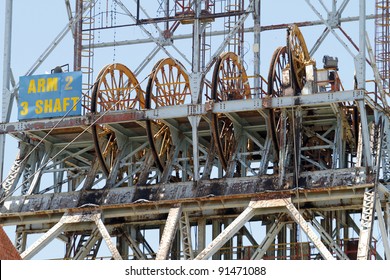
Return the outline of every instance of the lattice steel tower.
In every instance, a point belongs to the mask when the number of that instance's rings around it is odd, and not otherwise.
[[[389,259],[390,189],[390,139],[388,98],[389,30],[388,1],[376,1],[376,15],[367,15],[366,1],[359,0],[359,15],[343,17],[350,1],[328,1],[328,7],[321,1],[302,0],[302,14],[311,11],[319,20],[262,25],[264,3],[259,0],[132,1],[108,0],[65,0],[70,22],[26,75],[31,79],[42,61],[71,29],[74,42],[73,69],[82,73],[83,85],[79,93],[80,115],[14,120],[10,119],[13,99],[27,93],[12,84],[10,59],[11,43],[12,0],[7,0],[2,122],[0,126],[1,157],[4,153],[6,135],[17,138],[19,152],[9,172],[3,179],[0,192],[0,225],[16,226],[16,247],[24,259],[31,259],[56,238],[66,245],[58,257],[66,259],[93,259],[106,257],[118,259]],[[355,72],[353,85],[343,84],[338,58],[321,53],[322,65],[313,58],[325,43],[330,34],[351,58]],[[274,42],[263,40],[265,32],[273,32],[278,41],[266,59],[259,59]],[[375,55],[366,34],[366,25],[375,22]],[[305,40],[306,26],[323,26],[323,32],[312,31],[311,40]],[[353,24],[358,42],[354,42],[343,23]],[[373,69],[376,89],[371,89],[365,75]],[[31,246],[26,246],[29,236],[38,233],[42,236]]]

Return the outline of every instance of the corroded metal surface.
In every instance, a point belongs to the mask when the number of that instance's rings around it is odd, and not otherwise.
[[[161,119],[186,117],[190,111],[193,114],[194,105],[178,105],[173,111],[171,106],[167,106],[163,108],[146,110],[145,111],[129,110],[118,112],[108,112],[103,115],[98,114],[75,117],[68,117],[64,119],[58,118],[47,120],[34,120],[12,123],[0,124],[0,134],[13,133],[23,131],[31,131],[55,128],[69,128],[88,125],[94,122],[98,124],[119,123],[137,121],[141,121],[147,119]],[[244,112],[272,108],[288,108],[295,105],[312,106],[323,105],[338,102],[345,102],[359,100],[364,98],[369,101],[369,97],[364,95],[364,91],[358,90],[353,91],[349,91],[325,93],[319,93],[314,95],[300,96],[290,96],[268,99],[258,99],[236,100],[220,102],[212,108],[212,113]],[[206,115],[208,111],[206,109],[208,104],[198,104],[196,114],[201,115]]]
[[[310,172],[300,178],[301,186],[296,190],[288,186],[277,189],[277,176],[270,176],[235,178],[211,180],[202,180],[196,183],[190,182],[163,184],[151,186],[115,188],[115,189],[83,191],[78,192],[21,196],[14,196],[5,201],[1,209],[0,222],[6,222],[7,218],[35,215],[44,215],[58,212],[62,213],[70,209],[91,208],[109,209],[114,208],[118,209],[132,207],[136,207],[131,215],[137,215],[137,208],[150,208],[150,213],[154,213],[153,209],[158,209],[159,205],[172,205],[176,203],[198,203],[205,204],[220,201],[260,199],[271,199],[295,196],[298,190],[302,196],[299,200],[303,202],[326,201],[331,205],[333,200],[362,197],[364,188],[373,183],[372,178],[364,178],[358,175],[365,170],[357,168],[340,170],[331,173],[326,171]],[[148,210],[140,210],[140,215]],[[348,191],[347,195],[342,191]],[[118,216],[124,215],[118,212]]]

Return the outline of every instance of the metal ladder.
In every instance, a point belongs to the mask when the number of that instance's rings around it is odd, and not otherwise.
[[[93,260],[96,259],[102,240],[102,237],[98,237],[100,236],[99,230],[97,228],[89,235],[81,235],[78,244],[76,248],[76,252],[75,259]]]

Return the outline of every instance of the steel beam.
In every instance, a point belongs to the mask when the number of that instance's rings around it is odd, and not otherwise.
[[[244,223],[254,216],[261,220],[263,215],[286,213],[286,205],[290,214],[297,219],[300,226],[306,229],[309,238],[315,236],[292,203],[305,203],[306,207],[320,211],[324,209],[361,210],[365,189],[373,188],[374,182],[369,169],[372,165],[368,124],[373,109],[376,117],[381,108],[372,101],[364,90],[364,65],[365,48],[363,40],[365,33],[365,2],[360,0],[359,18],[355,17],[361,28],[359,38],[361,47],[356,62],[360,90],[321,93],[304,96],[286,96],[277,98],[256,98],[204,104],[197,104],[201,86],[200,56],[199,35],[206,34],[202,20],[229,17],[229,13],[205,15],[201,13],[202,0],[188,1],[195,9],[195,16],[190,15],[194,29],[194,33],[162,38],[162,32],[157,25],[160,21],[168,30],[170,21],[177,21],[178,17],[169,15],[168,0],[164,18],[152,19],[144,12],[148,19],[140,21],[131,14],[120,0],[114,0],[126,13],[137,21],[134,25],[144,29],[145,24],[154,24],[160,37],[154,37],[149,31],[147,41],[157,43],[156,47],[136,71],[141,70],[160,49],[169,55],[166,45],[172,46],[189,64],[193,63],[191,78],[192,100],[190,105],[169,106],[152,110],[113,112],[60,119],[31,120],[24,122],[0,123],[0,145],[8,134],[24,142],[25,137],[42,139],[49,144],[55,142],[54,148],[59,150],[62,144],[67,146],[55,156],[62,159],[69,154],[73,159],[69,160],[71,168],[67,169],[67,164],[56,170],[58,163],[66,162],[52,157],[53,164],[34,164],[33,168],[39,169],[28,195],[18,197],[14,196],[0,201],[0,223],[30,226],[39,223],[46,225],[55,223],[67,230],[71,228],[87,232],[95,227],[103,236],[114,258],[121,259],[100,216],[87,218],[87,223],[67,222],[63,225],[59,224],[67,211],[82,211],[81,216],[97,209],[107,218],[125,218],[125,224],[133,225],[145,222],[153,229],[165,223],[161,217],[168,215],[158,253],[158,259],[167,259],[175,235],[178,218],[182,212],[191,216],[182,224],[188,236],[189,223],[202,217],[199,223],[199,248],[204,250],[197,256],[204,259],[212,255],[236,233]],[[78,169],[87,168],[94,151],[87,149],[80,154],[65,150],[68,146],[67,139],[76,137],[71,143],[78,151],[84,145],[92,144],[87,133],[82,141],[75,141],[79,135],[87,131],[91,124],[103,124],[113,127],[129,136],[137,147],[147,135],[130,132],[133,122],[140,123],[148,119],[157,119],[169,124],[176,123],[174,132],[186,137],[185,145],[193,144],[193,163],[184,166],[181,171],[189,171],[192,181],[176,183],[169,182],[170,171],[163,175],[167,180],[166,184],[145,185],[160,176],[159,172],[150,180],[153,163],[148,156],[133,165],[137,168],[143,168],[141,183],[135,187],[129,183],[129,187],[120,187],[138,171],[130,170],[124,178],[108,182],[112,188],[92,189],[93,184],[102,179],[96,165],[88,175],[84,189],[76,192],[71,189],[58,188],[56,193],[51,193],[52,187],[37,188],[43,195],[33,191],[35,182],[39,185],[40,172],[57,172],[61,175],[57,183],[65,184],[62,173],[67,171],[71,175]],[[292,189],[294,178],[290,171],[283,173],[284,184],[277,184],[279,174],[261,176],[271,170],[263,163],[272,147],[270,139],[264,144],[263,135],[255,138],[252,134],[256,132],[267,133],[267,120],[254,126],[249,121],[259,116],[254,113],[266,114],[267,110],[278,109],[285,110],[300,107],[304,113],[311,110],[318,119],[303,121],[304,125],[335,127],[336,139],[343,138],[342,126],[351,123],[339,121],[339,114],[332,109],[342,103],[356,104],[360,107],[366,164],[361,168],[337,169],[344,161],[353,166],[355,157],[348,152],[343,160],[344,151],[342,140],[329,143],[326,139],[331,137],[314,130],[310,131],[328,144],[314,147],[296,147],[302,150],[329,149],[336,145],[334,155],[341,164],[320,172],[301,172],[296,179],[300,188]],[[248,113],[247,117],[236,118],[244,135],[261,148],[251,162],[260,163],[259,174],[253,169],[254,178],[222,178],[222,169],[217,170],[221,179],[204,180],[197,174],[206,155],[211,168],[216,167],[214,150],[198,147],[199,143],[204,144],[208,138],[207,114],[220,114],[231,115],[242,112]],[[261,27],[260,14],[261,0],[250,0],[245,2],[247,6],[232,14],[238,18],[233,28],[219,33],[222,44],[215,46],[216,50],[207,68],[211,67],[214,60],[226,47],[231,38],[240,30],[254,32],[254,43],[259,45],[254,50],[255,94],[259,97],[260,35],[262,31],[288,28],[289,23]],[[337,26],[338,21],[349,0],[343,0],[338,11],[334,0],[331,11],[319,0],[328,15],[328,20],[321,19],[317,24],[325,24],[327,29],[315,47]],[[226,223],[232,219],[237,219],[205,248],[206,222],[219,223],[219,218]],[[171,43],[170,39],[192,38],[193,42],[193,58],[191,62]],[[270,234],[271,239],[264,240],[256,257],[264,253],[280,225],[276,224]],[[283,206],[268,206],[267,202],[284,197],[295,197]],[[172,154],[169,169],[178,161],[191,157],[184,151],[180,159],[178,154]],[[69,14],[69,28],[75,21],[81,22],[79,14],[72,18],[69,1],[65,0]],[[251,13],[254,17],[254,27],[244,29],[244,22]],[[315,239],[316,245],[326,259],[331,257]],[[241,176],[245,176],[244,169],[253,167],[241,161]],[[248,202],[254,197],[262,201],[261,207],[254,202],[248,206]],[[241,156],[251,154],[245,148],[235,155]],[[48,56],[59,38],[43,53]],[[117,165],[130,166],[133,162],[121,160]],[[310,26],[317,23],[312,21],[297,24],[301,26]],[[43,243],[57,234],[55,227]],[[41,159],[52,153],[45,151],[36,158]],[[28,73],[32,74],[39,65],[35,63]],[[335,35],[352,55],[354,54],[345,43]],[[382,233],[385,228],[384,222],[379,220]],[[95,0],[88,0],[85,4],[94,5]],[[189,240],[183,249],[192,247]],[[83,180],[84,173],[80,172],[79,181]],[[311,164],[320,166],[317,162],[310,160]],[[122,42],[113,42],[117,47]],[[232,257],[231,251],[225,257]],[[75,159],[76,155],[85,159]],[[41,232],[47,230],[43,225]],[[4,146],[0,158],[4,155]],[[132,244],[138,240],[129,240]],[[5,92],[11,96],[15,93]],[[136,40],[138,44],[144,40]],[[174,140],[174,144],[182,142]]]
[[[93,217],[93,219],[99,231],[107,245],[108,248],[111,253],[113,258],[116,260],[122,260],[122,258],[114,243],[112,242],[111,237],[109,234],[109,233],[104,225],[103,220],[102,222],[101,217],[99,213],[96,217]]]
[[[182,245],[182,250],[184,259],[187,260],[193,259],[193,254],[191,238],[191,226],[189,221],[189,217],[187,212],[182,212],[182,215],[180,221],[180,234]]]
[[[282,221],[284,214],[281,214],[271,227],[262,241],[259,246],[254,253],[251,258],[251,260],[258,260],[262,259],[264,255],[267,251],[269,247],[275,240],[276,235],[277,235],[286,223]]]
[[[382,207],[381,206],[379,197],[377,195],[375,203],[375,210],[377,214],[378,222],[378,224],[380,231],[383,243],[384,251],[385,255],[385,259],[388,260],[390,259],[390,250],[389,237],[387,233],[385,222],[383,215]]]
[[[256,78],[254,81],[254,93],[256,97],[260,97],[261,94],[260,89],[261,86],[260,81],[261,81],[260,76],[260,70],[261,62],[260,58],[261,42],[261,35],[260,31],[261,27],[261,1],[259,0],[255,0],[254,4],[253,13],[254,24],[253,31],[254,36],[253,53],[254,59],[253,57],[254,72],[253,70],[254,75]]]
[[[90,212],[85,213],[81,212],[75,213],[65,213],[57,224],[55,225],[33,244],[26,250],[20,255],[24,259],[30,259],[38,253],[42,249],[62,232],[67,230],[68,226],[70,230],[72,225],[77,224],[85,223],[87,222],[96,224],[98,230],[107,244],[108,247],[114,259],[121,259],[120,255],[112,241],[110,236],[101,219],[101,214],[96,212]]]
[[[206,71],[204,72],[208,72],[214,63],[217,58],[224,50],[232,38],[238,31],[243,25],[245,21],[251,12],[253,12],[254,7],[255,3],[255,0],[248,0],[250,1],[245,11],[235,23],[234,27],[231,29],[229,33],[225,36],[224,40],[217,49],[211,58],[207,66],[206,67]]]
[[[143,25],[139,25],[140,29],[148,36],[150,40],[152,40],[159,48],[161,50],[169,57],[176,61],[176,60],[171,54],[164,46],[160,41],[158,38],[153,37],[153,36]],[[122,1],[118,0],[114,0],[124,12],[126,14],[136,22],[137,20],[136,18],[130,11],[123,3]]]
[[[5,5],[5,20],[4,43],[3,68],[2,108],[1,122],[5,123],[10,121],[10,117],[13,104],[13,97],[10,90],[11,76],[11,53],[12,19],[12,14],[13,0],[6,0]],[[6,136],[4,135],[0,135],[0,182],[3,182],[4,154],[5,150]]]
[[[156,260],[166,260],[168,259],[173,240],[176,234],[179,222],[181,216],[182,210],[181,206],[177,207],[175,207],[170,209],[168,216],[160,242],[159,249],[156,256]]]
[[[54,226],[41,237],[33,244],[26,250],[22,253],[21,254],[21,258],[25,260],[29,260],[30,259],[34,256],[49,243],[55,238],[65,229],[67,220],[67,215],[65,214],[58,223]]]
[[[327,260],[334,260],[334,257],[332,255],[322,242],[315,233],[309,226],[305,219],[298,210],[291,202],[291,199],[285,199],[285,203],[289,214],[293,219],[301,228],[306,234],[308,237],[314,244],[319,251],[323,258]]]
[[[314,217],[311,221],[312,225],[316,228],[319,233],[320,233],[321,237],[328,246],[333,249],[334,253],[335,252],[339,259],[344,260],[349,260],[348,256],[345,253],[340,247],[327,232],[319,222]]]
[[[204,260],[209,258],[217,252],[231,237],[239,231],[242,227],[247,222],[256,214],[256,210],[260,208],[265,208],[278,207],[283,206],[283,200],[279,199],[273,199],[275,200],[255,201],[251,201],[248,206],[232,223],[211,242],[194,260]]]
[[[257,177],[231,178],[208,180],[201,180],[197,182],[186,182],[163,184],[159,184],[151,186],[114,188],[109,190],[95,190],[64,193],[50,193],[38,195],[22,196],[14,196],[6,199],[1,209],[0,220],[25,216],[26,218],[36,211],[43,213],[53,213],[67,209],[77,208],[83,205],[95,204],[104,209],[115,209],[118,204],[123,208],[138,208],[142,206],[150,206],[154,202],[167,203],[193,202],[211,197],[216,201],[224,197],[225,200],[246,199],[254,195],[267,197],[272,194],[281,195],[294,193],[291,187],[286,189],[277,185],[278,175],[264,175]],[[342,169],[331,172],[327,171],[302,172],[300,178],[300,185],[305,188],[305,195],[300,196],[299,201],[328,201],[342,199],[348,196],[352,198],[361,198],[365,187],[373,185],[369,178],[364,178],[365,168],[354,168],[352,169]],[[287,180],[292,180],[292,174],[288,174]],[[140,205],[140,201],[147,202]]]
[[[361,224],[359,234],[359,238],[357,258],[359,260],[368,260],[368,254],[371,243],[372,231],[373,216],[375,204],[375,192],[373,188],[367,188],[364,194],[362,209],[361,220]]]
[[[138,245],[137,241],[132,238],[130,234],[126,231],[124,231],[123,235],[125,238],[128,244],[128,245],[131,249],[138,260],[146,260],[147,258],[147,256],[142,252],[138,246]]]
[[[120,123],[124,123],[140,121],[147,119],[175,119],[190,116],[205,116],[208,114],[210,105],[202,104],[193,105],[192,103],[187,105],[168,106],[143,111],[131,110],[121,112],[107,111],[102,115],[89,115],[77,117],[55,118],[48,120],[32,120],[24,122],[6,123],[0,124],[0,134],[12,134],[17,132],[38,131],[54,128],[58,129],[65,128],[83,127],[88,126],[92,123],[101,124]],[[307,107],[326,106],[334,103],[353,102],[367,98],[364,91],[358,90],[347,91],[320,93],[302,96],[289,96],[267,99],[251,99],[233,100],[215,103],[211,108],[211,112],[215,114],[225,114],[237,112],[257,111],[267,109],[290,108],[300,104],[304,109]]]
[[[357,84],[358,89],[365,89],[366,87],[366,0],[359,0],[359,53],[358,55],[355,59],[355,61]]]
[[[132,40],[127,40],[111,42],[102,42],[93,44],[90,46],[83,46],[83,48],[103,48],[117,46],[136,45],[140,45],[155,42],[151,39],[136,39]],[[266,25],[260,26],[260,32],[270,31],[275,30],[284,30],[293,24],[295,24],[300,27],[305,27],[312,26],[323,25],[323,20],[316,20],[314,21],[294,22],[278,24],[274,25]],[[193,33],[174,35],[170,38],[174,41],[190,39],[194,36]],[[354,22],[359,21],[359,16],[355,16],[349,17],[340,18],[340,23],[350,22]],[[226,35],[226,31],[222,30],[208,32],[204,35],[209,36],[221,36]],[[244,28],[243,33],[252,33],[256,32],[256,26],[252,27]],[[376,15],[372,14],[366,16],[366,19],[375,19]],[[134,24],[128,26],[134,26]]]
[[[99,229],[96,227],[91,233],[90,237],[89,238],[86,242],[84,246],[75,252],[75,255],[73,259],[78,260],[84,260],[88,255],[91,251],[93,247],[96,243],[101,237],[100,232],[99,234]]]
[[[372,155],[370,149],[371,145],[370,144],[370,132],[368,124],[367,114],[364,101],[360,100],[356,103],[358,103],[360,115],[361,125],[361,132],[362,142],[364,154],[364,166],[368,167],[372,167],[373,165]]]
[[[355,56],[348,46],[342,39],[333,29],[331,25],[325,20],[317,9],[312,5],[311,0],[305,0],[307,4],[313,11],[318,17],[322,22],[328,29],[337,39],[340,43],[353,58]]]

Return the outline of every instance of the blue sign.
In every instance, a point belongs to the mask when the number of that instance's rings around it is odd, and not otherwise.
[[[70,116],[81,115],[81,100],[80,102],[82,91],[82,72],[67,72],[65,73],[59,73],[44,75],[26,76],[20,77],[19,85],[18,116],[19,120],[42,118],[60,117],[65,115]]]

